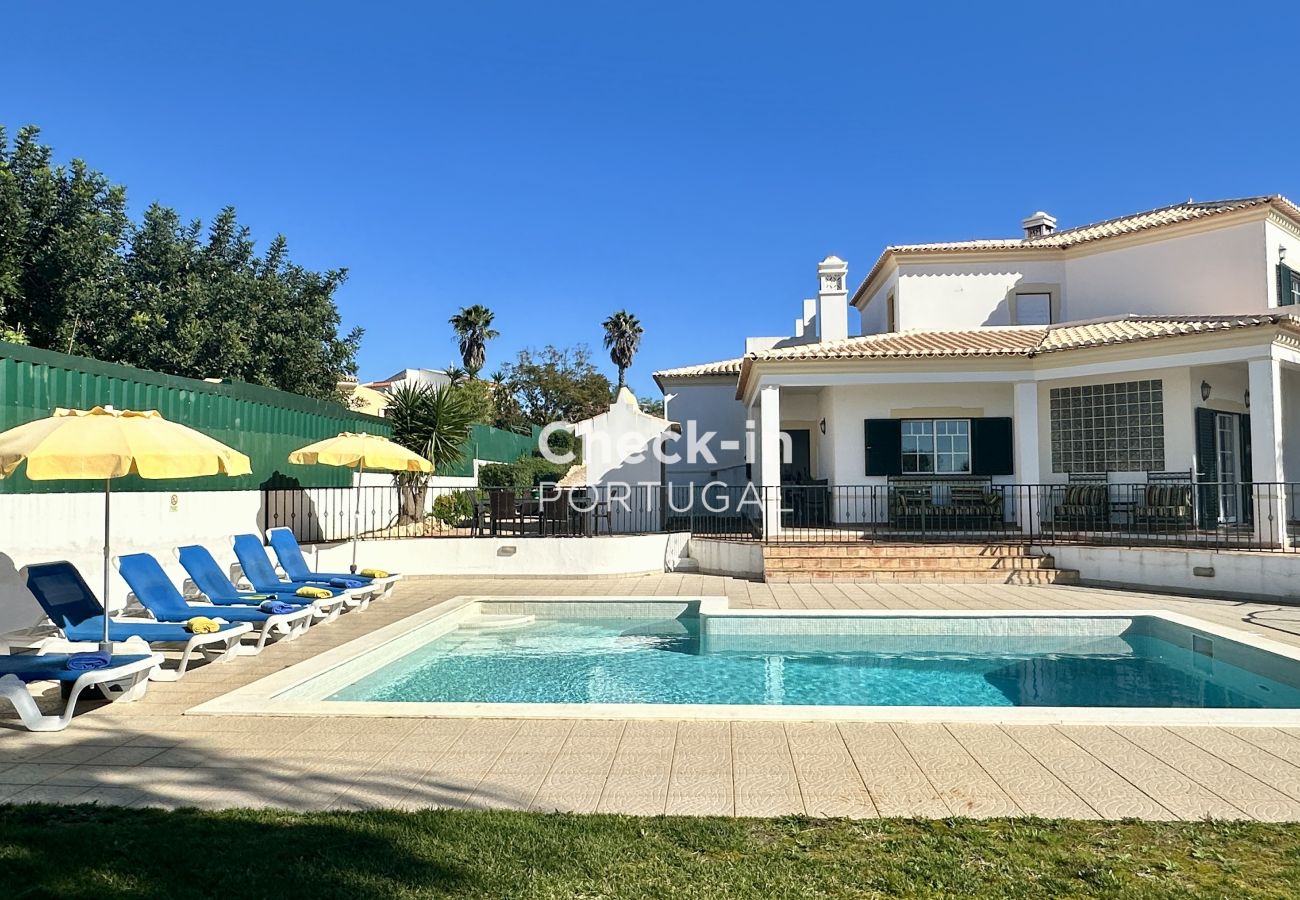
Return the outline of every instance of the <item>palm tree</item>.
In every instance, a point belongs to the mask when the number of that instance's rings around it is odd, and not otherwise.
[[[625,386],[625,370],[631,366],[634,356],[638,349],[644,330],[636,317],[623,309],[612,315],[603,322],[605,332],[604,347],[610,351],[610,358],[618,370],[618,382],[615,394]]]
[[[423,456],[433,464],[436,471],[458,463],[463,457],[473,422],[473,412],[462,393],[448,388],[408,383],[401,385],[392,392],[385,414],[392,427],[392,440]],[[396,477],[401,499],[398,525],[423,520],[429,473],[398,473]]]
[[[448,320],[459,340],[459,348],[465,368],[474,378],[485,363],[486,353],[486,342],[499,336],[499,332],[490,327],[495,316],[487,307],[477,304],[462,309]]]
[[[471,377],[471,373],[467,370],[453,364],[444,369],[444,374],[448,377],[450,386],[456,386],[462,384]]]

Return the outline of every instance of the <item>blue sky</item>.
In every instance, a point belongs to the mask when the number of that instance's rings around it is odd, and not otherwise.
[[[642,394],[654,393],[653,369],[738,355],[744,334],[787,334],[801,298],[814,290],[816,261],[830,252],[848,259],[855,286],[887,243],[1015,235],[1021,217],[1043,207],[1064,227],[1183,200],[1282,192],[1300,200],[1300,113],[1296,109],[1300,14],[1288,3],[957,4],[607,3],[306,4],[65,3],[8,6],[0,65],[0,124],[38,123],[60,159],[79,155],[127,187],[134,212],[156,199],[205,220],[230,203],[263,243],[278,231],[287,235],[294,259],[313,267],[347,266],[352,276],[338,297],[345,324],[366,327],[360,374],[374,379],[404,366],[444,366],[457,354],[446,320],[458,307],[480,301],[495,310],[502,337],[489,346],[488,371],[523,346],[588,342],[612,374],[600,344],[602,318],[622,307],[639,316],[647,331],[629,381]]]

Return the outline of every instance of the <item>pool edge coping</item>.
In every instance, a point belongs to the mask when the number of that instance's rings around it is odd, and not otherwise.
[[[1078,724],[1300,727],[1300,709],[1210,709],[1139,707],[802,706],[671,704],[574,704],[284,700],[281,695],[379,650],[386,656],[401,656],[423,631],[441,623],[450,630],[484,603],[537,604],[640,604],[697,606],[700,617],[777,619],[784,618],[854,619],[885,618],[1155,618],[1278,656],[1300,665],[1300,649],[1269,638],[1169,610],[882,609],[864,610],[731,608],[725,596],[560,596],[458,595],[186,710],[185,715],[214,716],[225,715],[307,717],[566,719],[891,722],[895,723]]]

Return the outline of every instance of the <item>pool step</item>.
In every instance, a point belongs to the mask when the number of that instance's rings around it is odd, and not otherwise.
[[[946,559],[960,557],[997,558],[1033,556],[1029,547],[1023,544],[956,544],[934,543],[922,544],[888,543],[869,544],[861,543],[802,543],[792,542],[764,546],[765,556],[769,558],[787,557],[806,558],[810,553],[825,557],[880,558],[893,558],[901,556],[912,558],[938,557]]]
[[[498,614],[480,614],[469,618],[460,623],[459,628],[466,630],[495,630],[524,627],[534,624],[536,620],[536,615]]]
[[[1079,578],[1077,570],[1057,569],[1052,555],[1032,554],[1027,546],[1008,544],[972,545],[905,545],[803,544],[764,547],[764,578],[769,582],[853,581],[883,583],[996,583],[1025,585],[1040,584],[1077,584]]]

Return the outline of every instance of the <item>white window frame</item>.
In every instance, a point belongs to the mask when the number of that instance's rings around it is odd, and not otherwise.
[[[967,418],[902,419],[901,433],[900,461],[903,475],[969,475],[971,471],[971,420]],[[928,469],[919,468],[920,460],[928,457],[932,466]],[[917,449],[909,450],[907,446],[909,437],[917,440]],[[908,458],[913,458],[915,468],[908,469]],[[961,425],[960,431],[949,430],[952,425]],[[909,426],[915,426],[919,429],[909,435]],[[964,461],[964,468],[956,468],[959,460]],[[940,461],[946,458],[948,462],[945,468]]]

